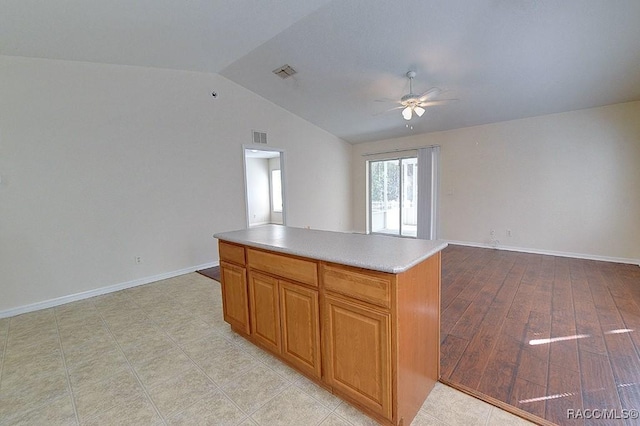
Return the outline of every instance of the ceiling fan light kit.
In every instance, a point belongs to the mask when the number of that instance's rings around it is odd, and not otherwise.
[[[410,88],[409,93],[401,98],[401,104],[405,107],[402,112],[403,118],[406,120],[410,120],[414,112],[419,118],[423,115],[425,111],[420,105],[421,97],[413,93],[412,82],[416,75],[416,71],[408,71],[406,75],[409,80]],[[421,96],[426,96],[425,97],[425,102],[427,93]]]
[[[457,99],[434,100],[434,98],[440,94],[441,90],[436,87],[431,88],[422,94],[418,95],[413,93],[412,82],[416,75],[416,71],[407,71],[406,76],[409,80],[410,88],[409,93],[403,96],[398,102],[400,106],[392,109],[402,109],[402,115],[405,120],[411,120],[414,114],[418,117],[422,117],[425,112],[425,107],[444,104]]]
[[[402,115],[405,120],[410,120],[412,117],[412,112],[411,107],[408,106],[402,110]]]

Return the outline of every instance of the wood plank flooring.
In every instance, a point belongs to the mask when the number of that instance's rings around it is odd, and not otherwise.
[[[640,419],[620,419],[638,412],[625,410],[640,410],[640,266],[451,245],[443,251],[442,280],[441,348],[441,381],[490,397],[559,425],[639,425]],[[601,417],[618,416],[614,420]]]
[[[217,266],[205,269],[196,271],[198,273],[214,280],[220,282],[220,267],[218,266]]]

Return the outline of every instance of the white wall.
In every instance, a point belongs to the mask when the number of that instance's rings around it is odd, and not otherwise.
[[[288,187],[288,225],[323,229],[350,230],[350,145],[218,75],[156,69],[0,56],[0,315],[7,315],[30,304],[218,262],[215,232],[242,228],[246,225],[243,180],[243,144],[251,143],[251,129],[268,131],[270,144],[286,151]],[[133,256],[142,256],[143,264],[135,265]],[[215,100],[210,93],[215,90],[220,96]]]
[[[483,244],[490,243],[490,229],[494,229],[501,246],[583,255],[596,258],[610,258],[640,262],[640,101],[603,107],[376,142],[353,146],[353,161],[354,227],[360,231],[365,231],[366,199],[366,159],[363,153],[430,145],[441,145],[441,172],[440,237],[449,240]],[[506,229],[513,231],[511,238],[506,235]],[[422,119],[429,119],[428,112]]]
[[[249,225],[265,224],[270,222],[270,193],[269,170],[269,160],[264,158],[246,158],[247,192],[247,200],[249,216]]]

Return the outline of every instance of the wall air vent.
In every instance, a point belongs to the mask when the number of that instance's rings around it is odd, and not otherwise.
[[[256,144],[266,144],[267,142],[267,136],[266,132],[252,131],[253,137],[253,143]]]
[[[276,69],[272,72],[283,79],[285,79],[297,73],[290,65],[286,64]]]

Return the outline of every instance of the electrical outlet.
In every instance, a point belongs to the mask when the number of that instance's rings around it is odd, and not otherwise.
[[[142,259],[141,256],[135,256],[134,258],[135,264],[140,264],[142,263]]]
[[[493,236],[495,236],[495,230],[493,229],[490,230],[490,235]]]
[[[511,229],[507,229],[506,232],[507,237],[512,237],[512,233]]]

